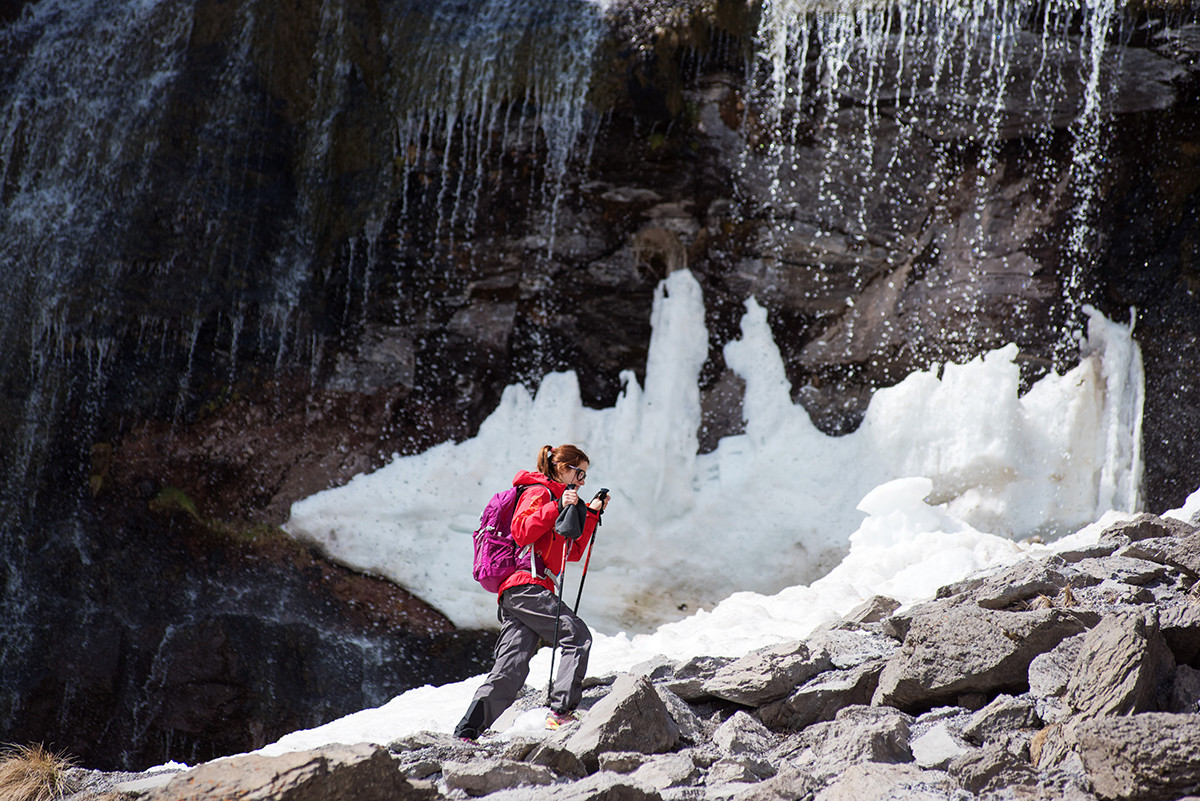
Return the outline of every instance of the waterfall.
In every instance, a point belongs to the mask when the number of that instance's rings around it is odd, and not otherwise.
[[[1070,185],[1077,198],[1071,217],[1070,245],[1076,263],[1094,246],[1094,197],[1105,142],[1101,134],[1107,98],[1116,77],[1108,44],[1120,11],[1114,0],[965,0],[915,0],[898,4],[847,0],[768,0],[764,6],[751,79],[765,129],[776,132],[764,150],[743,156],[742,175],[766,174],[767,195],[748,199],[773,208],[794,231],[797,225],[814,225],[818,235],[859,240],[896,226],[895,195],[925,177],[929,193],[953,180],[951,142],[965,143],[974,155],[976,228],[970,239],[972,255],[983,259],[991,245],[984,221],[989,179],[998,166],[998,153],[1006,139],[1019,135],[1036,143],[1057,128],[1070,127],[1074,143]],[[1078,264],[1063,295],[1071,325],[1079,326],[1085,299]],[[911,152],[919,139],[936,143],[933,165]],[[816,196],[808,211],[798,211],[797,197]]]

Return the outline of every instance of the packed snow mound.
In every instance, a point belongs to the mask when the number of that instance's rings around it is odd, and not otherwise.
[[[793,394],[763,307],[748,299],[739,339],[724,346],[726,364],[744,380],[745,433],[724,438],[713,452],[699,455],[700,396],[697,379],[709,352],[701,287],[688,271],[677,271],[660,284],[655,297],[644,388],[627,372],[622,393],[612,408],[588,409],[582,404],[576,375],[572,372],[547,374],[534,396],[522,385],[510,386],[475,438],[393,460],[381,469],[294,504],[286,530],[353,568],[387,576],[435,606],[461,627],[495,627],[495,599],[471,580],[472,532],[490,495],[508,486],[518,469],[533,469],[537,449],[546,444],[577,443],[592,459],[584,496],[605,486],[614,497],[597,534],[580,613],[600,632],[646,632],[743,591],[767,594],[815,581],[840,562],[865,516],[858,503],[875,488],[900,478],[924,477],[929,502],[979,531],[1011,539],[1057,536],[1088,524],[1109,510],[1137,509],[1142,380],[1141,359],[1130,329],[1092,311],[1078,366],[1063,375],[1049,374],[1021,396],[1015,344],[964,363],[939,365],[875,393],[859,430],[833,438],[815,428]],[[565,597],[573,602],[582,567],[568,567]]]

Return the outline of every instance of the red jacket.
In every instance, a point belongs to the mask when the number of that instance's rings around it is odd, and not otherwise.
[[[559,513],[558,500],[566,490],[566,485],[552,480],[537,472],[519,471],[513,480],[513,486],[528,486],[520,496],[513,514],[511,532],[518,545],[523,547],[532,543],[541,563],[555,575],[560,575],[564,566],[563,555],[566,547],[568,561],[579,561],[585,554],[600,515],[589,508],[582,536],[572,542],[554,532],[554,527]],[[498,596],[511,587],[526,584],[536,584],[554,592],[554,582],[546,576],[535,577],[529,570],[518,569],[503,582],[498,591]]]

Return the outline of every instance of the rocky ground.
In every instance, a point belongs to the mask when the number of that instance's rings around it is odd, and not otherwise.
[[[1106,529],[1096,545],[980,575],[941,589],[935,599],[907,609],[879,596],[805,639],[768,646],[737,659],[702,657],[681,663],[662,656],[627,673],[591,678],[580,723],[538,739],[487,737],[470,744],[441,733],[416,733],[391,743],[336,746],[270,758],[250,755],[209,763],[181,773],[123,774],[79,772],[80,790],[72,799],[145,797],[153,801],[217,799],[419,799],[485,797],[500,801],[532,799],[737,799],[741,801],[785,799],[1133,799],[1159,801],[1200,793],[1200,527],[1146,514]],[[530,692],[507,715],[539,705],[538,694]]]

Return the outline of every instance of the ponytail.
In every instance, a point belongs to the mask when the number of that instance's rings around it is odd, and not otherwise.
[[[571,444],[562,444],[556,448],[546,444],[540,449],[537,460],[537,470],[552,480],[556,480],[555,466],[560,464],[565,465],[576,465],[582,462],[590,462],[588,456],[576,446]]]
[[[549,445],[545,445],[540,449],[537,461],[537,471],[550,478],[554,477],[553,467],[554,461],[552,457],[553,451],[553,447]]]

